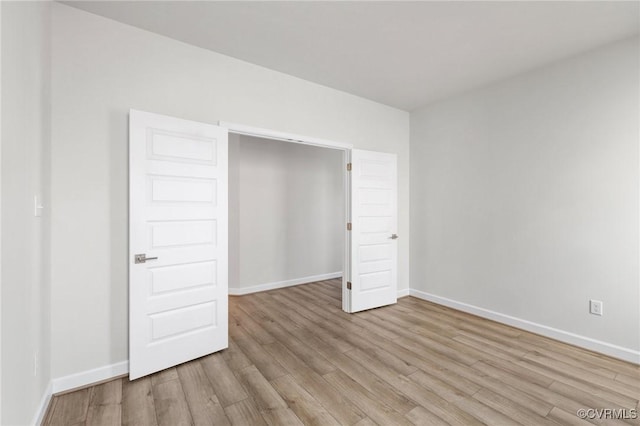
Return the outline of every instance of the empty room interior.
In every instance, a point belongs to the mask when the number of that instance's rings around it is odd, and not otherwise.
[[[529,425],[640,424],[640,1],[424,1],[265,1],[0,1],[0,425]]]

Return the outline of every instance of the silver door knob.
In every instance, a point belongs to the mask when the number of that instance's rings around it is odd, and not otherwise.
[[[134,256],[134,260],[135,264],[139,264],[144,263],[149,260],[155,260],[159,258],[157,257],[146,257],[146,254],[135,254]]]
[[[397,234],[392,234],[390,238],[396,240],[394,239],[398,239],[399,238]]]

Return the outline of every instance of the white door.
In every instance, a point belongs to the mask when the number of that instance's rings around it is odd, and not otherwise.
[[[397,299],[397,247],[398,243],[397,228],[397,156],[392,154],[352,149],[351,155],[352,168],[351,175],[351,273],[350,313],[396,303]]]
[[[228,347],[228,217],[227,175],[228,149],[227,130],[217,126],[132,110],[130,114],[130,211],[129,322],[130,380],[134,379]]]

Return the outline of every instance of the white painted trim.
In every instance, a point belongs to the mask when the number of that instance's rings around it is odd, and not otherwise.
[[[410,295],[425,300],[505,324],[512,326],[544,336],[606,355],[636,364],[640,364],[640,352],[632,349],[619,346],[580,335],[511,316],[468,304],[414,289],[410,289]]]
[[[39,404],[32,420],[30,424],[34,426],[40,426],[42,423],[48,407],[51,400],[52,394],[52,382],[50,381],[47,386],[43,394]]]
[[[398,290],[397,294],[397,298],[400,298],[405,297],[410,295],[410,293],[411,289],[407,288],[407,289]]]
[[[129,361],[123,361],[121,362],[93,369],[54,379],[52,382],[52,393],[54,394],[93,384],[114,378],[129,373]]]
[[[347,313],[351,313],[351,291],[347,287],[347,283],[351,281],[351,233],[345,225],[343,228],[344,241],[343,262],[342,303],[342,310]],[[344,210],[343,223],[345,224],[351,221],[351,174],[347,169],[349,163],[351,163],[351,150],[345,150],[343,153],[343,171],[344,205]]]
[[[230,133],[240,134],[262,138],[272,139],[303,144],[335,149],[348,150],[353,148],[353,144],[351,144],[318,138],[310,137],[267,129],[254,127],[238,124],[219,121],[218,124],[221,127],[227,128]]]
[[[249,287],[239,288],[229,288],[229,295],[239,296],[258,292],[287,287],[320,281],[339,278],[343,276],[343,272],[336,272],[332,273],[305,277],[283,281],[274,282],[257,285]]]
[[[0,244],[0,384],[3,383],[2,378],[2,343],[3,339],[1,338],[2,322],[1,320],[2,316],[2,303],[3,299],[2,292],[2,260],[3,258]],[[2,186],[1,171],[2,148],[3,144],[2,137],[2,107],[1,109],[2,102],[0,102],[0,241],[2,234],[1,220],[2,202],[2,194],[1,190]],[[2,56],[0,53],[0,100],[2,98]],[[0,46],[2,46],[1,33],[2,35],[2,7],[0,4]],[[0,396],[0,422],[2,418],[2,399]]]

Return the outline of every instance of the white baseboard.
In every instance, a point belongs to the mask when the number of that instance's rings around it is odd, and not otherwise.
[[[43,421],[52,396],[52,382],[50,381],[45,390],[40,401],[33,418],[30,424],[34,426],[40,426]]]
[[[410,288],[410,295],[425,300],[502,323],[567,343],[636,364],[640,364],[640,352],[629,348],[622,347],[566,331],[547,326],[475,306]]]
[[[333,272],[335,273],[324,274],[304,277],[290,280],[267,283],[243,288],[229,288],[229,295],[244,295],[263,291],[270,290],[292,286],[309,283],[326,280],[338,278],[342,277],[343,273],[341,272]]]
[[[128,374],[129,370],[129,361],[123,361],[118,363],[113,364],[93,369],[54,379],[52,382],[52,393],[54,394],[94,384],[123,375]]]
[[[399,290],[398,290],[397,294],[397,298],[400,298],[405,297],[410,295],[410,290],[408,287],[407,289]]]

